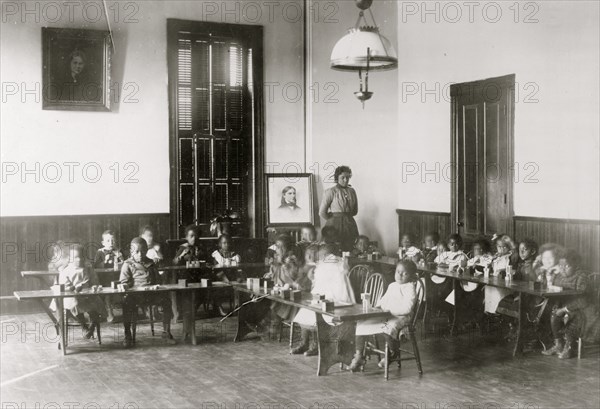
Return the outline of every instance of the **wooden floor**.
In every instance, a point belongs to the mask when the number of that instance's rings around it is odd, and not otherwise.
[[[582,359],[561,360],[531,352],[520,359],[511,358],[511,345],[497,342],[500,336],[483,338],[478,334],[464,335],[451,339],[430,334],[420,341],[423,358],[424,375],[419,378],[414,362],[404,362],[402,370],[392,369],[388,383],[383,380],[383,371],[377,368],[375,356],[368,364],[364,373],[353,374],[333,366],[328,376],[316,377],[316,357],[290,356],[285,342],[256,338],[237,343],[232,342],[236,317],[221,324],[216,320],[198,321],[199,345],[183,344],[172,346],[164,345],[158,336],[150,337],[147,325],[140,330],[138,347],[132,350],[124,350],[118,342],[123,337],[120,324],[103,324],[103,346],[98,347],[95,341],[82,341],[80,329],[71,330],[72,345],[69,356],[64,357],[59,354],[55,332],[44,315],[0,316],[1,326],[1,408],[42,407],[180,408],[187,407],[224,409],[235,408],[386,408],[515,408],[600,408],[599,358],[597,351]],[[176,336],[180,334],[180,324],[173,329]]]

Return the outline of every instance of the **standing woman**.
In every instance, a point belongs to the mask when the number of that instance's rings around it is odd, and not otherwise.
[[[335,169],[334,177],[336,185],[326,190],[320,206],[319,215],[326,220],[326,226],[334,227],[337,231],[341,242],[342,251],[347,251],[351,250],[358,235],[358,229],[354,218],[357,214],[358,210],[357,196],[355,190],[349,185],[349,181],[352,176],[352,170],[347,166],[340,166]]]

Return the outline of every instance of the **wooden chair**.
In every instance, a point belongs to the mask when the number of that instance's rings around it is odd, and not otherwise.
[[[371,272],[369,266],[360,264],[355,266],[350,270],[349,274],[349,278],[353,292],[354,292],[356,302],[360,302],[360,295],[364,288],[366,283],[367,279]]]
[[[69,338],[68,335],[69,327],[78,327],[83,329],[82,325],[78,323],[73,315],[69,310],[65,310],[65,327],[66,331],[65,338],[65,344]],[[98,344],[101,345],[101,326],[99,323],[96,327],[96,335],[98,340]],[[94,338],[93,334],[91,338]],[[60,350],[60,343],[59,348]]]
[[[377,306],[380,300],[384,293],[385,279],[383,275],[379,273],[371,273],[368,277],[364,285],[364,293],[367,293],[371,295],[370,302],[370,306],[373,308]],[[379,349],[379,345],[377,339],[377,334],[373,334],[372,336],[374,348],[374,352]],[[366,357],[370,359],[370,350],[365,344],[365,351]],[[378,359],[380,359],[379,353],[377,353]]]
[[[577,355],[580,360],[582,356],[583,349],[596,348],[600,346],[599,344],[588,344],[584,345],[584,337],[587,328],[587,324],[584,313],[580,311],[582,322],[577,342],[578,346]],[[588,285],[593,293],[595,304],[596,302],[595,308],[599,310],[600,306],[599,304],[600,302],[600,273],[590,273],[588,276]]]
[[[396,351],[398,355],[391,362],[398,362],[398,367],[401,368],[401,362],[404,360],[415,360],[416,362],[419,375],[422,375],[423,373],[418,346],[416,338],[416,325],[421,313],[425,294],[423,278],[422,278],[416,281],[416,291],[417,293],[415,305],[413,307],[413,314],[410,323],[399,332],[400,335],[405,329],[412,344],[412,351],[400,348]],[[371,350],[379,354],[383,354],[385,358],[384,376],[387,381],[389,377],[390,352],[388,343],[386,340],[384,351],[378,350],[371,347]],[[412,356],[403,358],[401,355],[403,352]]]

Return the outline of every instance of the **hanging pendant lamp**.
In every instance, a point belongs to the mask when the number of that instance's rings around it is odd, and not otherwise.
[[[359,91],[353,94],[362,102],[364,109],[364,101],[370,99],[373,93],[368,91],[368,77],[369,71],[378,71],[389,70],[397,68],[397,55],[390,41],[380,33],[371,10],[372,0],[356,0],[356,4],[360,11],[355,27],[350,29],[347,34],[336,43],[332,51],[330,59],[330,67],[335,70],[346,71],[358,71],[360,84]],[[368,25],[364,10],[369,10],[373,25]],[[363,88],[363,71],[364,73],[364,91]]]

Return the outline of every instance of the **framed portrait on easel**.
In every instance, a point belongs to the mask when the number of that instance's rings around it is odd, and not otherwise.
[[[309,173],[299,173],[295,174],[289,173],[281,174],[266,174],[266,191],[267,195],[266,200],[267,222],[267,226],[297,226],[307,224],[314,224],[314,207],[313,190],[314,186],[313,175]]]

